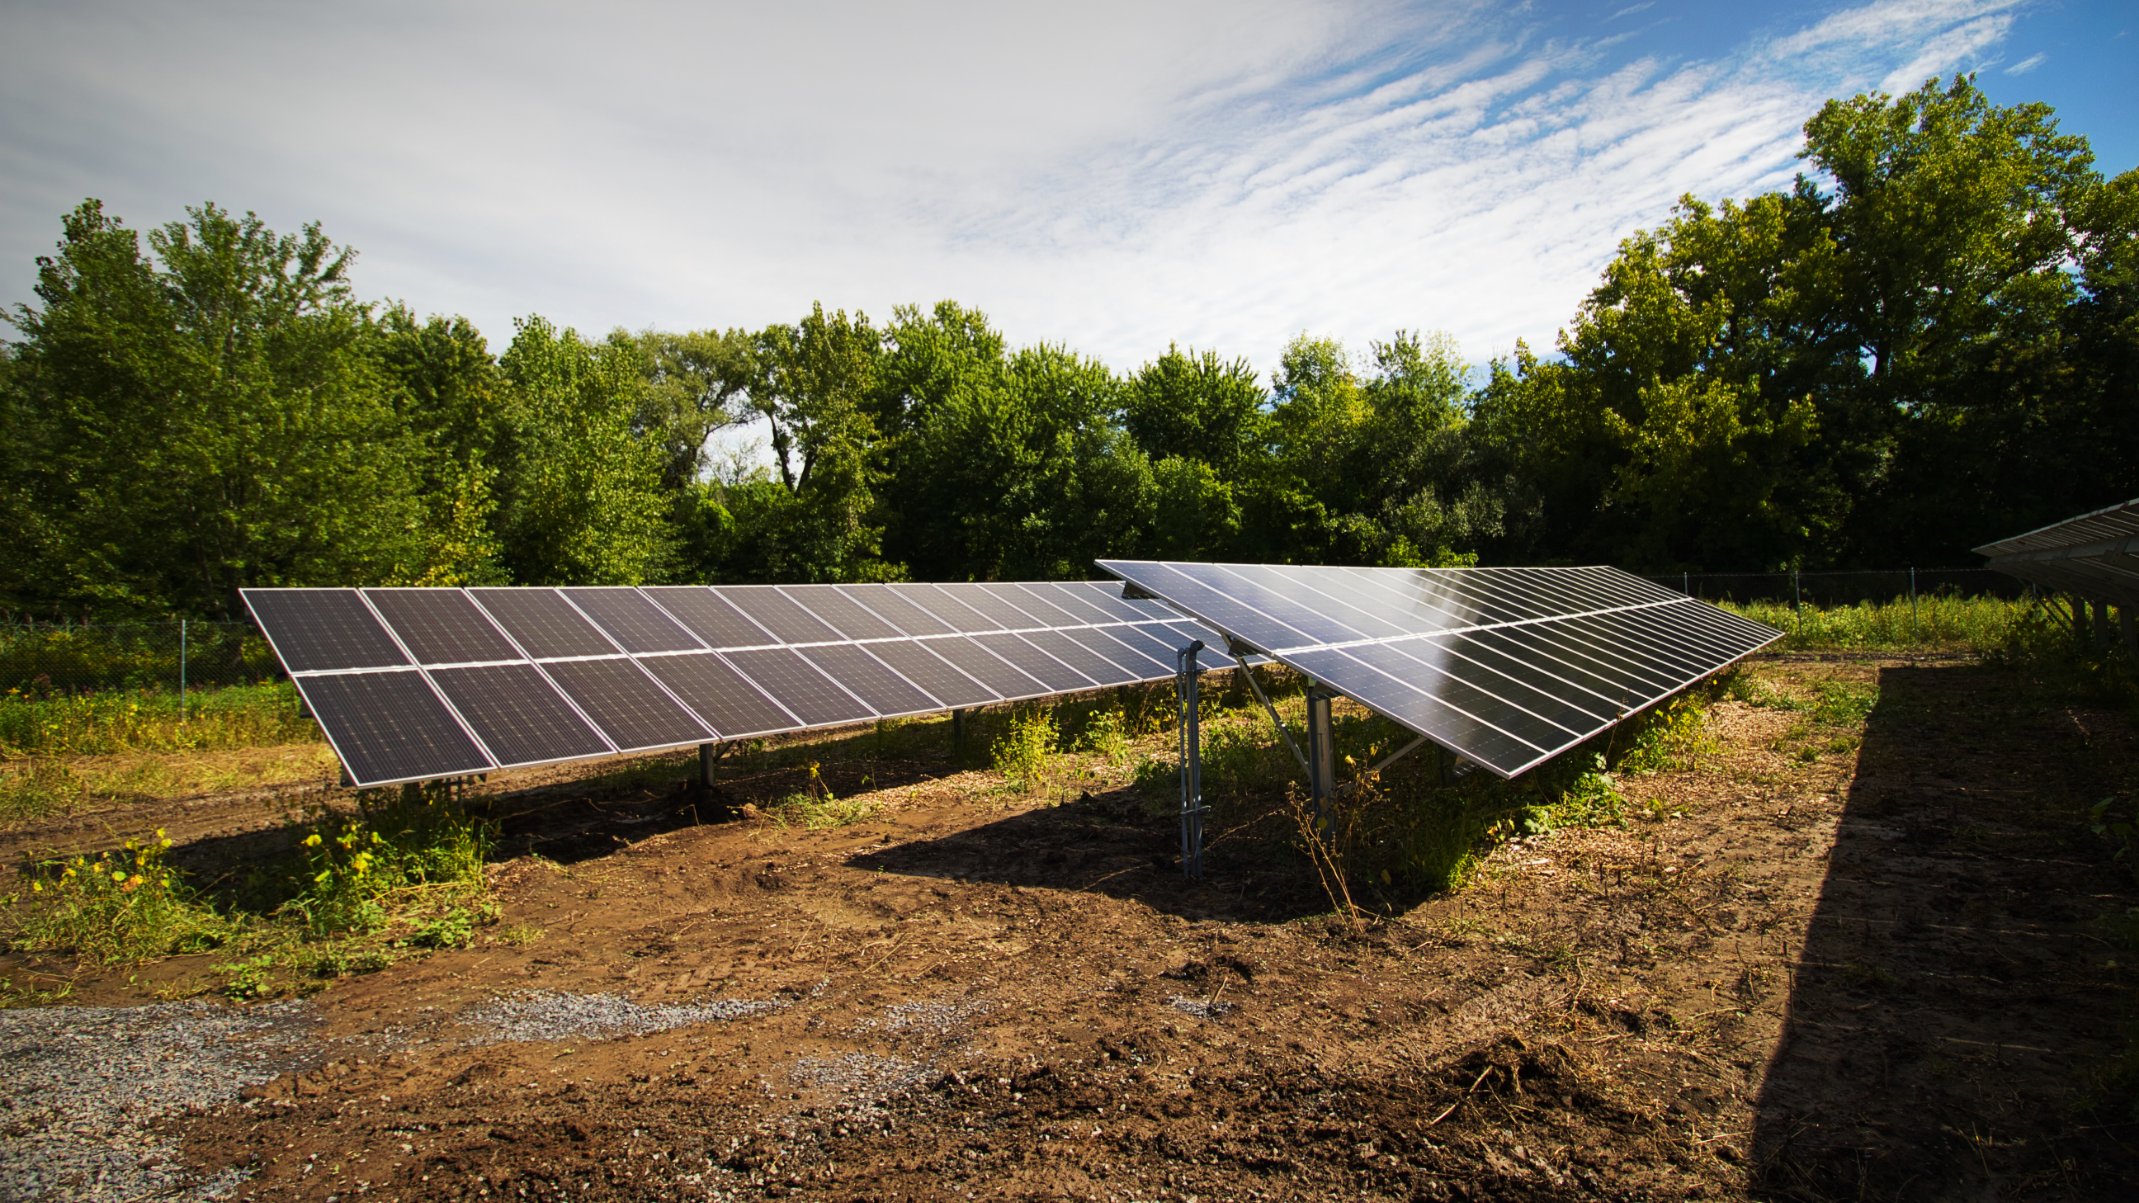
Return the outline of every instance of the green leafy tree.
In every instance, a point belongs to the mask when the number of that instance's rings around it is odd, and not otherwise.
[[[1249,364],[1242,358],[1224,362],[1213,352],[1183,352],[1176,346],[1138,371],[1124,391],[1124,426],[1154,461],[1175,457],[1206,463],[1222,475],[1233,475],[1264,451],[1268,438],[1265,409],[1268,399]]]
[[[498,482],[498,521],[504,560],[514,579],[525,584],[632,584],[661,579],[670,570],[675,547],[673,508],[662,486],[663,448],[636,429],[643,386],[638,351],[626,337],[590,344],[568,329],[561,332],[539,316],[519,321],[516,336],[500,362],[505,384],[507,437]]]
[[[209,203],[140,239],[92,199],[65,217],[58,253],[39,259],[37,305],[20,307],[8,319],[22,337],[8,349],[9,507],[25,521],[10,588],[17,607],[108,615],[154,612],[231,615],[241,585],[390,583],[417,575],[426,558],[416,470],[421,450],[398,420],[367,348],[369,313],[352,295],[346,274],[353,255],[310,225],[297,235],[277,235],[251,213],[240,219]]]

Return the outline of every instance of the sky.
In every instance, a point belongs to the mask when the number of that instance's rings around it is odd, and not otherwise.
[[[356,251],[359,295],[471,318],[501,351],[517,318],[534,313],[583,331],[757,327],[802,317],[814,301],[888,320],[894,306],[953,299],[986,312],[1013,345],[1056,342],[1130,372],[1175,344],[1246,358],[1265,374],[1294,335],[1336,336],[1358,351],[1399,329],[1446,332],[1472,362],[1552,343],[1624,236],[1664,222],[1683,193],[1713,201],[1788,186],[1804,123],[1825,99],[1971,70],[1997,103],[2050,102],[2066,132],[2087,135],[2106,175],[2139,166],[2139,5],[2111,0],[1897,0],[1752,6],[1697,0],[1499,4],[1446,0],[1233,0],[817,4],[197,3],[0,0],[0,304],[26,304],[64,213],[92,195],[131,226],[148,229],[208,200],[290,232],[310,221]]]

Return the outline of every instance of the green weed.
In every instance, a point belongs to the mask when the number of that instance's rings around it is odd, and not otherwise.
[[[1931,650],[1988,653],[2006,645],[2031,611],[2030,601],[1924,594],[1913,607],[1906,596],[1887,602],[1822,607],[1810,605],[1794,608],[1782,602],[1722,603],[1726,608],[1785,632],[1777,647],[1782,650],[1896,652]]]
[[[30,895],[11,899],[20,909],[12,944],[19,951],[67,953],[107,964],[138,962],[160,956],[215,947],[230,938],[232,927],[194,894],[167,863],[168,839],[160,828],[149,839],[126,841],[120,849],[41,863],[29,871]]]
[[[138,751],[191,751],[319,740],[316,724],[300,714],[298,694],[290,684],[279,682],[194,692],[182,702],[177,694],[165,691],[112,692],[41,697],[14,690],[0,696],[0,759],[40,755],[88,755]]]
[[[1048,780],[1059,745],[1059,733],[1052,710],[1035,708],[1011,716],[1007,729],[993,744],[991,754],[993,766],[1013,787],[1028,793],[1037,791]]]
[[[1639,775],[1668,770],[1685,770],[1693,768],[1703,759],[1720,753],[1720,744],[1708,733],[1704,706],[1697,697],[1688,693],[1653,711],[1639,722],[1628,749],[1619,759],[1616,767],[1623,772]]]
[[[1087,718],[1079,735],[1079,747],[1087,751],[1099,754],[1112,764],[1125,764],[1130,754],[1130,741],[1124,714],[1115,708],[1096,711]]]

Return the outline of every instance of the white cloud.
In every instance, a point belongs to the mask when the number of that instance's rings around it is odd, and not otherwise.
[[[2025,74],[2040,66],[2047,61],[2048,54],[2037,52],[2004,69],[2004,74],[2017,76]]]
[[[1178,340],[1272,366],[1279,346],[1304,329],[1363,343],[1400,327],[1448,329],[1474,357],[1550,342],[1626,233],[1661,222],[1678,195],[1739,196],[1788,181],[1802,123],[1824,97],[1965,68],[2005,39],[2017,5],[1983,0],[1873,2],[1698,60],[1582,37],[1480,0],[1420,4],[1343,0],[1197,0],[1038,9],[998,4],[755,6],[679,11],[649,6],[33,6],[14,10],[0,60],[0,99],[12,116],[0,146],[0,294],[29,299],[29,259],[56,238],[58,213],[91,194],[137,225],[166,220],[203,198],[258,211],[280,229],[313,219],[361,250],[359,288],[470,316],[501,346],[513,315],[536,312],[582,328],[756,326],[801,315],[813,299],[887,318],[892,305],[951,297],[986,309],[1014,342],[1058,340],[1129,369]]]

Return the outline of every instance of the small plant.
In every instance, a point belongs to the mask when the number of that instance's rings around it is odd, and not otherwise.
[[[1059,743],[1059,734],[1052,711],[1045,709],[1033,709],[1012,716],[1007,731],[995,741],[991,750],[993,766],[1014,787],[1026,793],[1036,792],[1047,781]]]
[[[1553,805],[1544,809],[1551,827],[1597,827],[1623,825],[1626,800],[1613,773],[1607,770],[1603,754],[1595,756],[1591,767],[1578,774]]]
[[[1099,754],[1111,763],[1119,765],[1128,761],[1130,746],[1125,717],[1121,711],[1114,709],[1097,711],[1088,718],[1080,734],[1080,746],[1085,750]]]
[[[1705,712],[1699,700],[1691,696],[1681,696],[1654,712],[1642,723],[1628,751],[1619,759],[1618,768],[1624,772],[1637,775],[1694,768],[1702,758],[1719,754],[1721,746],[1707,731]]]
[[[866,820],[878,813],[879,807],[874,803],[863,800],[843,800],[827,793],[821,796],[798,791],[767,808],[766,813],[780,827],[801,827],[808,830],[824,830],[842,827]]]
[[[390,898],[406,909],[421,911],[423,893],[478,897],[486,890],[484,872],[490,841],[487,827],[467,815],[449,785],[410,785],[398,791],[365,791],[355,814],[327,813],[318,817],[300,843],[303,877],[285,909],[302,917],[312,932],[321,935],[379,930],[391,921]]]
[[[168,954],[216,947],[229,937],[229,927],[210,907],[200,903],[165,860],[171,842],[160,828],[148,840],[127,840],[121,849],[43,863],[30,870],[30,896],[13,945],[22,951],[60,951],[107,963],[134,962]]]

